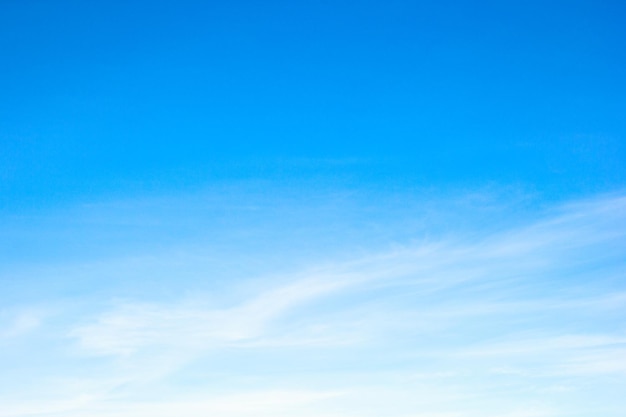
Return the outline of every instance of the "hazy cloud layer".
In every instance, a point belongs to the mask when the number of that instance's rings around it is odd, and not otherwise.
[[[445,233],[376,250],[359,251],[352,259],[334,260],[331,256],[287,272],[225,280],[211,292],[202,283],[206,262],[194,252],[173,251],[171,260],[161,256],[138,258],[138,262],[154,262],[166,269],[198,278],[170,277],[183,280],[188,291],[174,296],[157,296],[149,290],[152,278],[138,273],[151,270],[132,266],[136,280],[147,286],[146,297],[93,292],[90,306],[66,296],[56,302],[53,313],[44,314],[41,305],[3,311],[0,341],[6,350],[7,373],[1,379],[1,417],[58,416],[296,416],[492,417],[622,415],[626,407],[620,395],[626,382],[626,330],[623,325],[626,302],[624,268],[626,249],[626,197],[616,195],[565,204],[545,211],[538,218],[510,222],[509,228],[476,228],[460,235]],[[128,262],[111,262],[106,272],[128,274]],[[31,367],[29,361],[33,354],[40,356]],[[84,275],[95,269],[81,267]]]

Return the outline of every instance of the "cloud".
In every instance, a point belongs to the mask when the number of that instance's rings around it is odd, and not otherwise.
[[[623,271],[626,242],[626,198],[618,195],[591,199],[550,209],[544,217],[496,231],[489,229],[425,238],[337,260],[330,257],[287,273],[238,278],[210,294],[190,288],[186,296],[156,297],[149,290],[142,296],[103,300],[67,320],[64,344],[74,370],[87,363],[95,370],[90,376],[75,376],[86,388],[69,399],[28,411],[16,406],[11,417],[28,415],[167,416],[184,409],[188,415],[244,416],[249,415],[319,415],[343,417],[376,415],[385,402],[399,405],[389,415],[409,417],[419,408],[424,416],[562,416],[547,402],[526,403],[540,395],[528,388],[529,384],[563,386],[566,378],[568,390],[550,391],[552,395],[576,395],[585,375],[601,378],[624,374],[626,336],[620,325],[626,305]],[[197,253],[187,256],[177,247],[175,264],[201,278],[207,265]],[[16,318],[7,329],[34,329],[32,320]],[[474,404],[462,413],[445,405],[449,400]],[[169,261],[163,257],[148,257],[143,260],[157,263],[152,270]],[[226,387],[221,395],[215,384],[216,377]],[[419,401],[412,399],[413,392],[422,392]],[[502,389],[499,399],[491,392]]]
[[[188,347],[202,349],[234,344],[261,337],[269,322],[295,307],[345,286],[346,277],[336,275],[331,277],[320,277],[308,278],[263,292],[259,295],[236,306],[225,309],[204,309],[183,305],[168,306],[152,304],[126,304],[97,318],[95,322],[72,330],[70,335],[77,338],[82,348],[102,355],[130,354],[144,346],[154,345]]]
[[[10,315],[12,316],[7,320],[8,322],[4,327],[0,327],[0,340],[16,338],[27,334],[35,330],[41,325],[44,315],[41,311],[27,310]],[[6,315],[6,313],[2,315]]]
[[[210,308],[182,302],[171,304],[141,302],[127,302],[99,315],[90,323],[76,327],[70,333],[85,351],[103,355],[128,355],[148,346],[163,346],[207,349],[256,342],[273,343],[267,339],[271,333],[276,342],[287,335],[273,333],[275,323],[303,307],[324,301],[330,297],[343,297],[344,302],[334,313],[341,317],[342,310],[357,309],[368,297],[361,299],[348,296],[355,292],[365,295],[377,292],[401,299],[405,292],[430,303],[407,313],[444,321],[451,319],[498,313],[533,312],[574,309],[595,304],[623,306],[621,293],[595,294],[593,298],[565,292],[538,301],[537,291],[544,292],[545,283],[536,278],[568,269],[570,264],[593,263],[595,259],[571,259],[581,251],[602,254],[602,250],[625,238],[626,199],[620,197],[567,205],[555,216],[525,227],[468,241],[452,240],[408,246],[350,261],[323,265],[282,278],[283,283],[277,286],[275,278],[263,287],[261,292],[226,308]],[[427,297],[446,292],[452,302],[433,304]],[[568,291],[577,288],[563,278],[555,278],[552,284]],[[386,307],[393,314],[403,314],[399,308]],[[600,285],[594,292],[604,291]],[[583,288],[589,288],[589,284],[581,283]]]
[[[209,415],[222,417],[259,416],[286,416],[293,412],[294,408],[302,409],[323,401],[341,396],[341,392],[292,390],[260,390],[250,392],[217,396],[213,395],[164,401],[160,400],[126,402],[122,401],[113,402],[95,398],[89,395],[80,395],[67,400],[44,402],[29,405],[5,406],[0,410],[0,417],[29,416],[56,416],[73,417],[84,416],[86,407],[90,416],[99,417],[169,417],[179,415],[183,415],[192,417]]]

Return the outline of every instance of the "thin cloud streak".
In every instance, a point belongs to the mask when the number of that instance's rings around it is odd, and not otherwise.
[[[447,237],[376,252],[347,261],[318,264],[289,274],[232,283],[239,288],[217,303],[219,292],[204,300],[202,293],[177,300],[141,299],[113,300],[106,309],[100,304],[65,322],[64,342],[69,361],[78,366],[85,361],[98,370],[85,380],[83,392],[63,402],[41,403],[36,409],[18,403],[7,408],[2,417],[43,416],[170,416],[174,409],[186,410],[187,415],[245,416],[250,415],[323,415],[342,417],[375,415],[383,408],[377,401],[403,405],[389,415],[411,417],[416,406],[427,416],[566,416],[570,409],[557,407],[557,395],[574,395],[584,388],[584,377],[605,378],[624,375],[626,333],[619,324],[626,307],[626,288],[621,286],[626,242],[626,198],[617,196],[570,204],[553,211],[546,219],[508,230]],[[213,379],[222,372],[234,381],[246,381],[247,393],[261,386],[272,389],[247,397],[233,386],[219,398],[204,400],[205,394],[184,396],[181,382],[202,370],[208,374],[193,389],[214,393]],[[553,391],[554,400],[530,391],[524,394],[536,404],[523,408],[524,398],[511,394],[530,382],[548,387],[566,385],[571,388]],[[396,375],[384,384],[404,388],[407,396],[379,390],[389,372]],[[470,406],[462,413],[445,405],[457,394]],[[257,404],[249,398],[268,398],[255,408],[221,408],[217,404]],[[512,388],[496,400],[488,393],[497,388],[499,379]],[[415,402],[409,393],[426,389],[429,384],[429,402]],[[328,370],[327,375],[314,370],[316,366]],[[267,362],[272,372],[258,366]],[[377,400],[367,393],[375,389]]]

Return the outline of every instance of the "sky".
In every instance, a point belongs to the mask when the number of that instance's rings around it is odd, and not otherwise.
[[[626,25],[626,6],[620,1],[277,1],[4,1],[0,10],[0,417],[310,417],[623,417],[626,413],[626,117]]]

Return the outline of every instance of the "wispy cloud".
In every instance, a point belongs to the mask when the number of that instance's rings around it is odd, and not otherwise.
[[[367,252],[348,260],[318,262],[295,271],[224,282],[217,293],[187,291],[186,296],[154,298],[150,295],[103,300],[81,311],[79,318],[66,317],[62,341],[68,360],[76,367],[86,364],[94,372],[88,377],[76,375],[77,381],[84,381],[84,389],[69,399],[31,408],[16,403],[0,416],[46,415],[165,416],[180,410],[191,416],[299,415],[358,416],[378,415],[384,402],[401,404],[388,415],[411,417],[416,407],[426,416],[566,416],[568,411],[528,388],[533,384],[547,387],[568,385],[568,389],[551,391],[553,396],[575,395],[584,386],[583,377],[601,378],[624,374],[626,333],[620,324],[626,305],[623,271],[626,242],[626,199],[618,194],[556,207],[539,219],[496,231],[476,229],[457,235],[448,234]],[[206,263],[197,254],[183,255],[177,248],[175,264],[201,279]],[[34,329],[37,324],[26,316],[13,318],[6,335]],[[468,406],[463,413],[444,404],[459,395]],[[206,390],[185,397],[186,381],[196,381],[191,391]],[[411,399],[411,390],[429,392],[421,401]],[[76,385],[65,377],[58,380],[57,387]],[[497,400],[489,393],[510,386]],[[214,378],[223,378],[223,388],[216,389]],[[380,385],[395,387],[385,394]],[[158,263],[168,259],[152,258]]]
[[[304,279],[288,285],[267,291],[239,305],[227,309],[217,310],[181,305],[172,306],[151,304],[125,304],[115,310],[99,316],[94,323],[74,329],[70,334],[77,338],[84,349],[101,354],[130,354],[143,347],[157,345],[196,348],[212,348],[221,347],[262,337],[271,321],[299,305],[345,286],[345,277],[338,276]]]
[[[33,331],[41,325],[44,315],[41,311],[31,310],[26,310],[10,314],[6,312],[0,316],[0,317],[4,316],[2,322],[3,326],[0,329],[0,341],[4,339],[10,339],[21,336]]]

